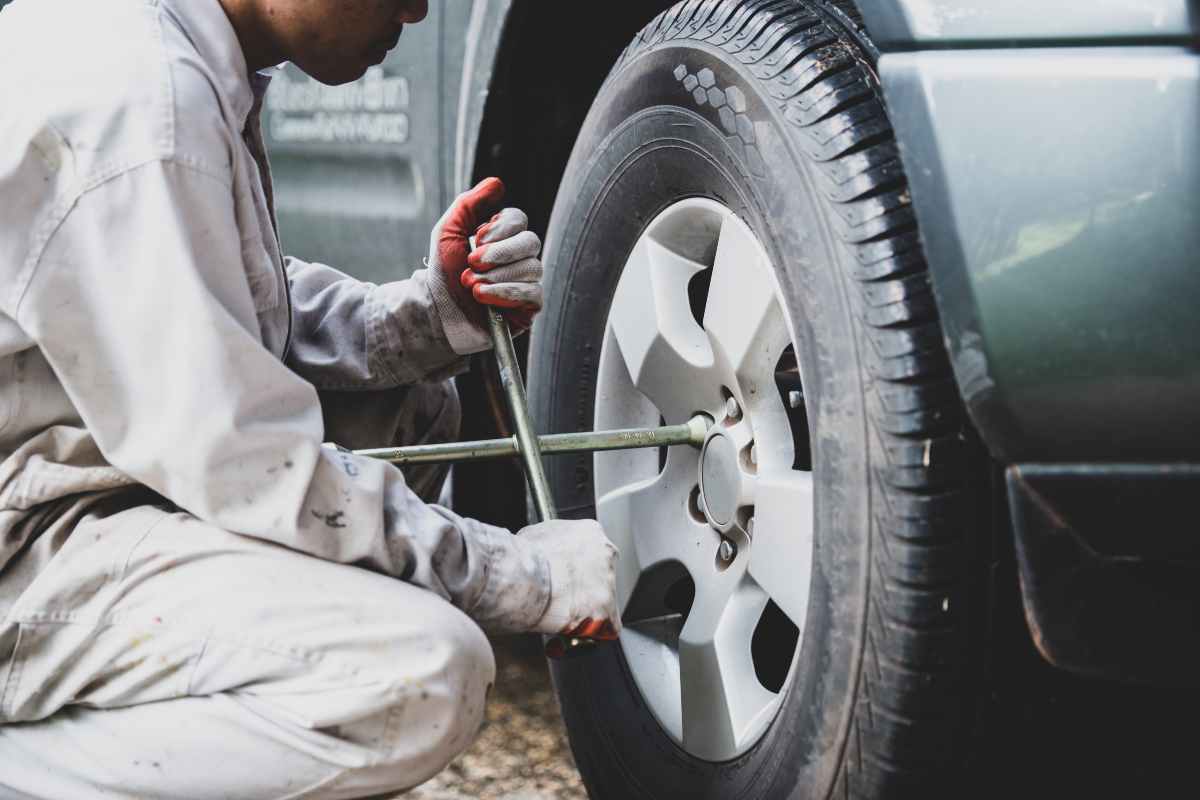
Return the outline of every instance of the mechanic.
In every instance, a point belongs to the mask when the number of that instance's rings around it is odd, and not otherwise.
[[[0,797],[242,798],[361,797],[407,789],[431,778],[470,743],[481,722],[495,664],[483,630],[615,637],[614,548],[594,521],[533,525],[517,536],[434,505],[445,474],[433,467],[402,471],[338,448],[417,443],[456,435],[460,407],[447,379],[463,369],[466,356],[490,347],[480,304],[503,307],[514,325],[526,328],[542,302],[540,244],[520,210],[499,208],[503,186],[491,178],[458,198],[433,232],[427,267],[406,280],[376,286],[280,254],[259,114],[271,67],[287,60],[327,85],[355,80],[396,45],[403,27],[426,17],[427,0],[18,0],[0,13],[0,519]]]

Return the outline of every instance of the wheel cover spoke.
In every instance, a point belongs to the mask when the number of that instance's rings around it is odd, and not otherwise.
[[[621,552],[617,570],[618,605],[625,610],[640,575],[668,561],[679,561],[691,571],[700,568],[706,557],[709,563],[718,538],[707,526],[697,523],[688,516],[686,506],[695,470],[695,457],[686,451],[678,450],[671,454],[663,473],[653,478],[624,486],[605,495],[597,502],[597,519]]]
[[[693,317],[688,300],[688,282],[706,267],[672,251],[649,236],[644,236],[634,248],[618,286],[610,315],[610,324],[634,385],[654,402],[669,421],[684,420],[699,408],[697,398],[713,393],[712,381],[706,379],[713,362],[712,350],[707,337]]]
[[[813,523],[813,482],[811,473],[792,470],[780,470],[759,474],[755,487],[755,531],[751,547],[749,572],[751,577],[802,632],[805,626],[812,567]]]
[[[709,336],[725,381],[729,386],[740,386],[743,396],[738,401],[746,403],[752,398],[770,396],[766,383],[772,382],[775,363],[790,340],[785,317],[779,302],[775,281],[760,245],[743,223],[731,217],[726,219],[721,229],[704,318],[704,327]]]
[[[679,653],[682,717],[682,737],[685,748],[702,759],[720,760],[738,749],[752,724],[776,703],[777,697],[753,680],[754,672],[750,643],[755,624],[767,602],[766,596],[753,582],[739,579],[735,574],[730,580],[715,582],[697,590],[697,596],[679,637]]]

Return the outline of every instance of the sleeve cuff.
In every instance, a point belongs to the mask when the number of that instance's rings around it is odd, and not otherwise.
[[[431,303],[446,338],[453,350],[461,355],[469,355],[490,349],[492,345],[488,332],[468,317],[455,301],[439,276],[428,275],[428,270],[422,270],[421,273],[426,273],[425,281],[428,287]]]
[[[468,364],[464,356],[453,347],[441,323],[429,290],[426,270],[419,270],[408,279],[374,287],[366,298],[368,350],[373,370],[392,375],[398,385],[447,379],[464,371]]]
[[[476,540],[487,555],[486,574],[483,588],[473,606],[463,610],[486,630],[496,633],[530,632],[544,615],[550,603],[550,569],[545,557],[535,548],[522,546],[521,540],[508,531],[476,522]]]

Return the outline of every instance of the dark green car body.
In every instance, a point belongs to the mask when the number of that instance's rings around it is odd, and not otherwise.
[[[1200,224],[1200,90],[1196,5],[1182,0],[1138,2],[863,2],[862,10],[882,53],[877,66],[903,153],[959,390],[992,455],[1005,466],[1028,622],[1038,646],[1052,661],[1082,672],[1185,684],[1196,665],[1196,535],[1190,507],[1200,483]]]
[[[1200,184],[1200,100],[1193,20],[1185,0],[1153,0],[1140,3],[862,3],[884,52],[878,66],[902,143],[962,393],[994,454],[1008,463],[1170,462],[1195,460],[1200,429],[1200,317],[1190,303],[1200,296],[1196,197]]]

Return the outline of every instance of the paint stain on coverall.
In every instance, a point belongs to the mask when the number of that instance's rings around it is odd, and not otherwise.
[[[348,526],[342,521],[345,516],[345,511],[340,511],[325,513],[314,510],[312,512],[313,516],[323,521],[326,526],[331,528],[338,529],[345,528]]]

